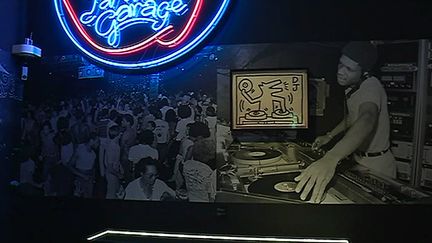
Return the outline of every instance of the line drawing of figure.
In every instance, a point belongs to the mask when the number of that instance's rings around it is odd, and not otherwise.
[[[243,97],[251,104],[258,104],[258,110],[253,110],[246,114],[246,120],[263,120],[269,117],[278,119],[285,118],[291,115],[290,109],[287,108],[287,97],[279,95],[284,92],[285,87],[281,80],[279,79],[266,82],[262,82],[256,86],[260,89],[256,90],[254,89],[252,81],[248,79],[244,79],[239,82],[238,87]]]

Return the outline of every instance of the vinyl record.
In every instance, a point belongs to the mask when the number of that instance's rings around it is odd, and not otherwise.
[[[281,174],[264,176],[264,177],[250,184],[248,188],[249,193],[257,194],[262,195],[288,200],[294,200],[301,201],[300,197],[301,193],[297,193],[291,190],[284,192],[279,191],[275,188],[277,184],[284,183],[289,183],[291,188],[292,187],[298,183],[294,181],[294,178],[301,174],[299,172],[295,172],[291,173]],[[311,192],[305,200],[306,201],[310,200],[311,196]]]
[[[255,111],[252,111],[246,114],[245,117],[248,120],[265,120],[267,118],[267,114],[263,111],[259,110]]]
[[[272,118],[279,119],[281,119],[292,118],[293,116],[291,112],[287,110],[288,111],[283,111],[280,109],[277,110],[272,113]]]
[[[235,152],[233,156],[233,161],[237,163],[252,165],[265,165],[273,163],[279,161],[281,158],[282,153],[276,150],[261,148],[252,148],[250,149],[245,149]]]

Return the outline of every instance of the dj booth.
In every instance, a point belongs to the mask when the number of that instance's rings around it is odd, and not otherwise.
[[[221,166],[218,180],[219,184],[219,191],[216,197],[216,202],[285,203],[307,203],[310,197],[300,201],[300,194],[295,192],[296,185],[295,178],[310,164],[323,156],[325,151],[312,149],[309,143],[278,142],[272,143],[264,143],[255,142],[232,144],[228,150],[228,162]],[[325,197],[321,203],[326,204],[407,204],[424,202],[430,199],[430,195],[400,182],[369,170],[350,160],[346,160],[337,168],[336,175],[328,185]]]

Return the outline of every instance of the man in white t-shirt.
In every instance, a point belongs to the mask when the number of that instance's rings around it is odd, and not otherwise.
[[[167,111],[172,109],[173,111],[174,109],[174,108],[170,106],[169,105],[168,98],[165,97],[161,99],[160,104],[161,109],[160,107],[160,109],[162,117],[160,118],[163,120],[165,120],[165,116]]]
[[[212,106],[208,106],[206,109],[206,115],[205,122],[207,125],[210,131],[210,137],[215,140],[216,138],[216,132],[217,120],[217,116],[215,108]]]
[[[156,120],[154,121],[155,125],[155,129],[153,131],[155,137],[156,143],[156,148],[159,154],[159,161],[163,163],[165,162],[167,154],[168,154],[168,142],[170,141],[169,126],[168,122],[164,120],[162,120],[162,115],[161,111],[157,110],[156,110],[154,115],[155,115]]]
[[[146,200],[155,201],[174,200],[176,196],[176,192],[172,189],[161,180],[157,179],[158,173],[156,162],[150,158],[146,158],[139,161],[136,166],[136,172],[141,176],[129,183],[125,190],[125,200]]]
[[[119,141],[120,139],[120,126],[113,122],[108,123],[108,138],[100,138],[99,157],[99,169],[100,175],[106,179],[106,186],[107,188],[105,197],[108,199],[116,199],[116,193],[118,193],[120,186],[120,181],[123,176],[123,169],[120,162],[121,160],[121,150]]]
[[[194,122],[193,118],[191,118],[192,110],[188,105],[181,105],[178,109],[178,114],[181,119],[178,122],[176,126],[176,130],[175,130],[177,134],[176,137],[176,141],[182,141],[187,135],[187,125]]]
[[[311,148],[316,149],[326,144],[339,134],[345,132],[342,139],[320,159],[313,163],[300,174],[295,180],[299,182],[296,189],[298,193],[302,192],[300,197],[304,200],[313,188],[311,201],[320,203],[327,185],[333,177],[338,163],[348,156],[354,154],[355,161],[375,172],[391,178],[396,178],[396,169],[395,160],[390,150],[389,135],[390,131],[386,92],[377,78],[370,75],[369,71],[373,68],[377,59],[377,48],[369,42],[350,42],[343,49],[338,68],[337,77],[338,83],[347,88],[346,93],[347,114],[344,118],[334,129],[323,136],[317,137]]]
[[[209,202],[214,201],[216,193],[216,182],[215,155],[216,147],[214,141],[210,139],[203,139],[196,142],[193,146],[193,158],[184,162],[183,169],[183,174],[188,194],[188,198],[190,202]]]
[[[131,147],[129,150],[128,158],[133,164],[137,164],[141,159],[149,157],[155,160],[158,160],[159,156],[157,150],[151,146],[153,144],[154,140],[154,136],[153,132],[149,130],[145,130],[138,136],[139,144]]]

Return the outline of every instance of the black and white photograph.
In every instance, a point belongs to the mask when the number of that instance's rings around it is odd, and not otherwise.
[[[95,67],[87,62],[80,56],[57,56],[41,61],[41,68],[33,74],[39,79],[38,84],[32,85],[26,91],[26,100],[21,121],[21,144],[16,161],[19,165],[19,187],[21,192],[31,194],[36,193],[46,196],[135,200],[170,201],[213,202],[216,191],[215,152],[216,113],[217,109],[214,88],[196,85],[212,76],[200,74],[196,67],[205,58],[203,53],[184,66],[158,74],[129,76],[110,73],[102,69],[97,73],[93,71]],[[91,88],[80,90],[90,83]],[[89,68],[91,75],[87,75]]]
[[[422,60],[422,55],[430,55],[426,45],[418,40],[375,41],[366,41],[272,44],[234,46],[229,49],[232,53],[242,53],[235,57],[239,62],[248,63],[243,68],[251,71],[238,77],[236,72],[230,79],[226,77],[218,80],[218,94],[225,95],[230,81],[233,88],[232,112],[226,111],[230,106],[226,99],[219,96],[220,118],[218,137],[218,162],[220,174],[218,182],[220,186],[219,200],[228,202],[265,203],[360,204],[398,204],[431,203],[429,137],[428,131],[422,134],[415,133],[416,123],[425,124],[423,129],[429,129],[430,117],[417,111],[419,105],[428,103],[428,96],[420,96],[418,91],[429,90],[430,79],[420,73],[428,73],[429,58]],[[251,115],[240,118],[235,115],[250,104],[260,107],[265,98],[261,97],[258,102],[244,96],[255,89],[255,95],[264,95],[263,89],[268,86],[270,96],[278,96],[278,78],[263,78],[255,88],[247,75],[255,78],[261,74],[252,69],[267,68],[267,76],[276,68],[307,68],[309,77],[309,104],[324,104],[320,112],[312,108],[308,114],[311,120],[309,129],[301,130],[292,122],[290,136],[277,129],[279,124],[266,121],[264,108],[260,111],[249,108]],[[237,129],[242,118],[263,126],[246,131]],[[276,99],[270,99],[271,106],[281,107]],[[418,146],[417,139],[424,141],[424,146]],[[260,119],[258,112],[265,115]]]

